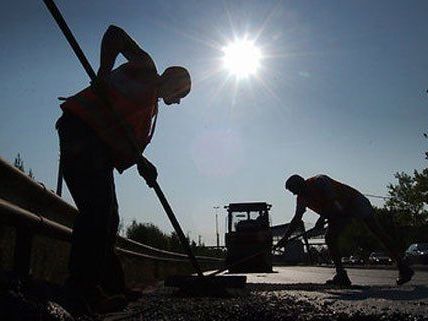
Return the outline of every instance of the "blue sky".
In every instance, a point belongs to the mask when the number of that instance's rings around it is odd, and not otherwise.
[[[272,223],[277,224],[289,222],[294,210],[294,197],[283,189],[284,179],[296,172],[306,177],[323,172],[366,193],[386,195],[386,184],[394,181],[395,171],[410,171],[426,166],[423,153],[428,147],[421,133],[427,130],[428,44],[428,1],[112,1],[101,1],[56,1],[94,69],[98,68],[99,44],[105,29],[112,23],[122,27],[153,57],[160,72],[170,65],[183,65],[191,72],[194,86],[191,93],[176,108],[162,105],[155,136],[145,155],[158,166],[159,180],[184,229],[195,240],[199,234],[207,245],[215,242],[214,206],[243,201],[265,201],[272,204]],[[70,95],[88,85],[88,78],[41,1],[19,1],[1,3],[0,17],[1,65],[0,83],[2,96],[0,138],[0,155],[11,162],[19,152],[38,180],[55,189],[59,146],[54,124],[60,113],[56,97]],[[168,232],[171,227],[155,195],[132,168],[122,175],[116,175],[117,192],[122,216],[126,224],[135,219],[141,222],[152,222]],[[222,48],[234,39],[245,37],[255,40],[264,55],[258,75],[237,81],[222,68]],[[316,216],[308,213],[304,219],[314,222]],[[381,205],[380,200],[372,199],[374,204]],[[72,201],[67,193],[63,197]],[[224,228],[222,217],[220,227]]]

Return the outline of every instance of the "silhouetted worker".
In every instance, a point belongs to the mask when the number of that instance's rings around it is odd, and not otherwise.
[[[119,124],[120,120],[114,117],[98,94],[106,95],[131,131],[139,145],[139,152],[143,153],[153,134],[158,108],[157,101],[161,97],[166,105],[179,104],[181,99],[189,93],[191,85],[190,75],[185,68],[176,66],[167,68],[162,75],[158,75],[154,61],[123,29],[111,25],[104,34],[101,45],[100,67],[97,74],[97,79],[93,84],[66,100],[61,106],[63,113],[57,123],[60,141],[61,161],[64,178],[79,211],[74,223],[69,268],[70,275],[66,283],[68,291],[83,299],[84,305],[95,310],[111,309],[118,300],[113,300],[102,290],[108,290],[112,293],[125,292],[123,272],[117,257],[113,251],[119,222],[118,206],[115,191],[113,172],[115,167],[120,173],[137,163],[139,173],[144,177],[148,185],[152,186],[157,177],[156,167],[143,157],[139,161]],[[117,56],[121,53],[128,61],[112,71]]]
[[[362,220],[373,234],[379,238],[397,264],[399,275],[396,281],[398,285],[408,282],[412,277],[414,272],[408,265],[403,262],[401,257],[393,245],[391,240],[380,227],[375,220],[373,207],[367,198],[355,189],[349,186],[334,180],[325,175],[320,175],[306,179],[298,175],[293,175],[286,180],[285,188],[297,196],[297,202],[295,214],[283,238],[279,243],[279,247],[285,246],[287,240],[295,230],[307,208],[309,208],[321,216],[316,223],[316,227],[323,227],[326,219],[328,222],[328,226],[325,240],[336,269],[336,274],[332,280],[327,281],[327,284],[331,284],[347,286],[352,285],[345,270],[342,265],[341,258],[338,248],[338,238],[340,234],[352,219],[357,219]]]

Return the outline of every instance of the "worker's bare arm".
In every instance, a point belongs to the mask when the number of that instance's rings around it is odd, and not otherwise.
[[[302,217],[306,210],[306,206],[300,202],[298,201],[297,203],[296,210],[295,214],[288,226],[286,231],[282,239],[278,242],[276,246],[278,247],[285,246],[286,243],[288,239],[296,229],[301,223]]]
[[[296,229],[301,222],[305,209],[303,208],[304,209],[298,207],[296,208],[296,212],[294,216],[289,224],[288,228],[284,236],[287,240]]]
[[[101,45],[100,66],[97,76],[102,77],[108,74],[113,68],[116,59],[119,54],[121,54],[129,61],[141,63],[149,68],[153,68],[154,64],[149,55],[143,50],[139,46],[124,30],[116,26],[111,25],[104,34]]]

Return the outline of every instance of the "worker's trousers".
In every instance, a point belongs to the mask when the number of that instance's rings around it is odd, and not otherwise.
[[[113,167],[108,147],[96,136],[94,132],[76,117],[65,112],[62,117],[58,120],[57,125],[60,143],[61,163],[64,179],[76,205],[79,211],[74,221],[69,266],[70,277],[69,281],[90,286],[95,285],[101,285],[105,288],[120,291],[124,281],[122,268],[116,255],[113,251],[119,223],[118,207],[115,190],[113,172]]]

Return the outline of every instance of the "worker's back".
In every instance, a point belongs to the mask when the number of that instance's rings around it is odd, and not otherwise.
[[[307,190],[304,196],[299,196],[304,199],[304,201],[307,207],[319,214],[325,214],[329,209],[333,208],[332,203],[336,200],[343,209],[347,208],[351,203],[355,199],[363,195],[355,189],[345,184],[339,182],[325,175],[317,175],[306,180]]]
[[[150,141],[150,134],[152,126],[152,119],[157,112],[157,75],[156,70],[149,70],[145,73],[142,65],[134,62],[129,62],[120,66],[113,71],[105,79],[109,101],[121,117],[131,129],[142,151]],[[98,137],[110,147],[116,168],[121,172],[135,163],[133,150],[128,144],[119,122],[109,110],[102,100],[95,92],[92,87],[87,87],[63,103],[61,107],[65,112],[69,112],[77,116],[96,133]]]

